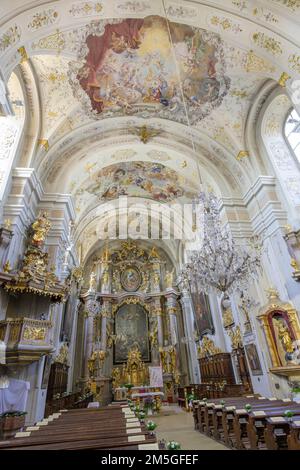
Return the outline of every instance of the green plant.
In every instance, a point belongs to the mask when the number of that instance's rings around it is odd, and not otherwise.
[[[0,416],[0,418],[13,417],[17,417],[24,416],[28,413],[27,412],[21,411],[9,411],[2,413]]]
[[[286,412],[285,410],[284,416],[288,418],[292,418],[294,416],[294,412],[290,411],[292,410],[287,410]]]
[[[245,407],[245,408],[248,413],[252,410],[252,406],[250,404],[246,404]]]
[[[225,405],[225,401],[224,400],[220,400],[220,403],[223,407]]]
[[[154,431],[156,429],[157,425],[156,423],[152,421],[148,421],[147,424],[147,430],[150,431]]]
[[[177,450],[181,449],[181,447],[179,443],[175,441],[171,441],[167,443],[167,449],[170,450]]]
[[[125,383],[127,384],[123,384],[125,385],[123,386],[129,390],[132,388],[133,388],[134,385],[130,383]]]
[[[194,394],[189,394],[187,397],[188,402],[193,401],[195,398]]]
[[[293,393],[300,393],[300,387],[294,387],[292,390]]]

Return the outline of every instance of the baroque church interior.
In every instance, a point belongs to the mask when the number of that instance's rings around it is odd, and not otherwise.
[[[300,450],[300,13],[300,0],[221,0],[0,0],[0,449],[273,449]]]

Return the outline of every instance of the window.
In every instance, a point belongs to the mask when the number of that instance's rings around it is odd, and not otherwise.
[[[299,162],[300,164],[300,117],[297,111],[294,109],[288,116],[285,126],[285,135],[291,147]]]

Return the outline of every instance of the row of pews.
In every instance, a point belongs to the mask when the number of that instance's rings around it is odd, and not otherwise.
[[[280,400],[273,398],[268,398],[251,395],[249,396],[225,398],[219,401],[208,401],[195,400],[193,403],[193,413],[195,429],[218,441],[223,443],[228,447],[241,450],[300,450],[300,404],[294,402],[288,399]],[[287,418],[286,414],[291,416]]]
[[[189,411],[189,398],[192,394],[195,399],[199,399],[204,396],[210,399],[221,398],[233,396],[241,396],[245,395],[246,391],[243,385],[239,384],[202,383],[200,384],[193,384],[188,386],[182,387],[178,387],[177,396],[178,405],[181,407],[185,407]]]
[[[67,410],[63,410],[48,417],[34,426],[27,427],[25,431],[17,433],[13,439],[4,441],[0,441],[0,450],[96,450],[100,449],[113,450],[144,450],[158,449],[157,441],[155,437],[151,436],[145,427],[134,414],[127,405],[115,405],[96,409],[91,408],[87,409]]]

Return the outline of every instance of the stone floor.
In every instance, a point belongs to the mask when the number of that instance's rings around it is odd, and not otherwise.
[[[156,432],[158,439],[165,439],[165,441],[175,440],[181,444],[181,450],[228,450],[228,448],[212,439],[205,436],[197,431],[194,430],[194,425],[192,413],[188,413],[176,406],[171,406],[163,408],[161,416],[154,416],[147,419],[153,419],[157,424]]]

